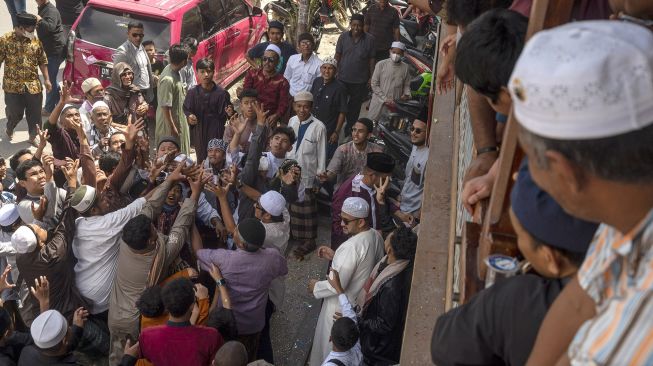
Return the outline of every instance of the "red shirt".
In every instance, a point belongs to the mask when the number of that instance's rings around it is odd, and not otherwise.
[[[223,345],[224,341],[218,331],[212,328],[201,326],[193,326],[188,323],[173,323],[169,322],[165,325],[147,328],[142,330],[140,337],[140,344],[141,358],[146,358],[156,366],[201,365],[210,366],[218,349]]]
[[[290,98],[289,93],[289,84],[283,75],[277,73],[271,77],[266,76],[262,69],[250,69],[245,76],[243,89],[255,89],[258,93],[258,101],[262,103],[265,110],[269,111],[269,115],[276,114],[280,117],[284,116],[288,107]]]

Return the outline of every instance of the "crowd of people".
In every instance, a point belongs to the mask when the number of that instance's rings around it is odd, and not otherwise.
[[[163,61],[141,23],[129,22],[125,42],[115,50],[110,84],[93,77],[77,81],[84,95],[77,100],[71,80],[56,80],[67,32],[60,10],[47,0],[38,0],[39,15],[14,10],[14,30],[0,38],[0,64],[4,64],[3,89],[7,106],[6,136],[11,140],[15,126],[26,116],[32,149],[21,149],[0,161],[2,185],[0,272],[3,305],[0,309],[0,358],[9,364],[28,365],[94,364],[129,365],[218,365],[275,364],[271,336],[282,337],[270,322],[271,315],[283,306],[289,259],[302,260],[313,251],[333,273],[301,283],[315,299],[324,299],[310,354],[310,365],[391,365],[399,362],[428,155],[426,111],[412,122],[410,138],[414,148],[402,182],[391,176],[398,162],[379,144],[369,141],[387,103],[409,96],[407,66],[400,61],[406,48],[399,40],[398,13],[382,0],[370,9],[376,16],[352,15],[351,30],[340,35],[334,55],[317,56],[311,34],[299,35],[296,46],[284,41],[284,25],[270,20],[267,42],[256,45],[243,56],[251,66],[234,98],[213,80],[217,65],[211,58],[194,59],[199,41],[190,37],[168,47]],[[321,195],[331,201],[331,242],[317,248],[318,199]]]

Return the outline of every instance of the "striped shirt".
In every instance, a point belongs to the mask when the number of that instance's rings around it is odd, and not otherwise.
[[[612,227],[601,225],[598,230],[585,260],[578,273],[579,284],[595,302],[597,315],[583,324],[577,333],[569,348],[569,356],[572,365],[605,364],[653,365],[653,249],[653,209],[634,229],[624,235]]]

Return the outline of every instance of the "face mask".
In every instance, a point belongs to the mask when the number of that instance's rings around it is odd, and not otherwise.
[[[397,63],[401,61],[401,57],[400,55],[395,53],[391,53],[390,55],[390,59],[394,62]]]

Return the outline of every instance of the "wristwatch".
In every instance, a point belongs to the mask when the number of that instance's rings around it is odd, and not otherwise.
[[[226,284],[226,280],[224,278],[220,278],[222,279],[216,280],[216,286],[220,287],[221,286],[225,286]]]

